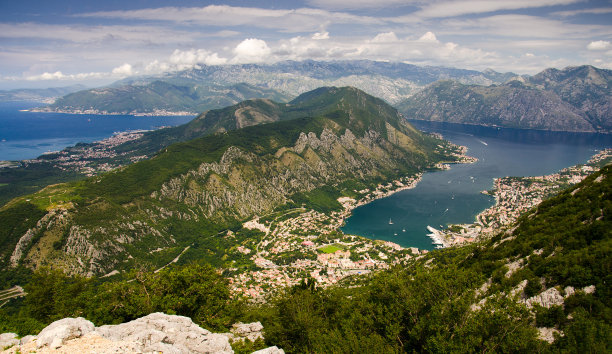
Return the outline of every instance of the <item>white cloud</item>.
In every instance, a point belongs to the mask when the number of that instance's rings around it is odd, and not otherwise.
[[[205,7],[188,8],[184,7],[170,7],[134,10],[98,12],[76,15],[82,17],[92,17],[137,20],[147,20],[166,21],[179,23],[229,27],[234,26],[251,26],[259,28],[276,29],[285,32],[312,32],[318,30],[323,22],[351,24],[384,24],[382,20],[368,16],[362,16],[339,12],[332,12],[324,10],[311,8],[285,9],[268,9],[248,7],[240,7],[224,5],[210,5]]]
[[[129,76],[134,75],[134,72],[131,65],[127,63],[124,63],[124,64],[120,66],[113,69],[111,73],[115,76],[121,77],[125,77]]]
[[[227,63],[228,62],[227,58],[219,57],[218,53],[212,53],[205,58],[204,63],[204,64],[209,65],[222,65]]]
[[[34,76],[27,78],[30,80],[60,80],[65,78],[66,77],[61,71],[57,71],[53,73],[50,73],[46,72],[38,76]]]
[[[609,63],[612,52],[612,26],[600,20],[612,11],[610,7],[588,8],[591,4],[561,7],[581,0],[378,0],[305,0],[306,4],[320,8],[272,9],[218,5],[188,8],[174,7],[75,14],[62,24],[22,23],[0,23],[0,72],[3,78],[16,77],[43,80],[70,80],[97,78],[109,81],[129,75],[157,74],[209,65],[312,59],[319,60],[367,59],[474,68],[492,67],[506,71],[534,70],[553,65],[576,65],[597,60]],[[393,17],[376,17],[382,11],[363,11],[352,13],[326,9],[372,9],[389,7]],[[599,14],[598,21],[576,23],[565,18],[581,14]],[[513,10],[542,8],[528,15]],[[574,9],[563,12],[546,13],[547,5],[553,10]],[[91,25],[77,17],[87,17]]]
[[[339,60],[366,59],[384,61],[408,62],[432,65],[454,65],[462,67],[490,66],[500,60],[498,55],[492,52],[464,47],[456,43],[439,41],[433,33],[429,32],[420,38],[407,38],[401,39],[393,32],[378,33],[373,39],[341,38],[335,37],[327,41],[319,41],[306,37],[295,37],[288,40],[282,40],[276,45],[271,45],[273,55],[270,60],[301,60],[311,58],[321,60]]]
[[[438,43],[439,41],[437,39],[436,35],[432,32],[428,31],[417,40],[420,42],[429,42]]]
[[[53,40],[63,42],[71,42],[83,44],[115,43],[125,42],[156,43],[168,41],[175,42],[180,39],[181,41],[198,39],[202,35],[194,32],[153,26],[147,26],[135,25],[131,26],[117,25],[114,26],[62,25],[34,23],[0,23],[0,38],[29,38]]]
[[[98,79],[112,76],[108,73],[93,72],[89,73],[67,74],[63,74],[60,70],[52,73],[46,72],[39,75],[35,75],[27,76],[24,80],[31,81],[58,81],[73,80],[80,81],[78,80]]]
[[[403,0],[336,0],[309,0],[306,2],[310,5],[321,8],[334,9],[351,9],[374,8],[379,8],[392,7],[400,5],[403,6],[407,5],[411,1]]]
[[[593,51],[601,51],[606,50],[611,47],[611,42],[602,40],[597,40],[599,41],[594,41],[590,42],[587,46],[587,49]]]
[[[451,17],[470,14],[476,14],[493,12],[503,10],[512,10],[564,5],[580,2],[584,0],[497,0],[493,1],[489,0],[460,0],[456,1],[428,2],[421,10],[416,13],[417,16],[428,18],[432,18]]]
[[[377,43],[381,43],[396,42],[399,40],[395,33],[393,32],[386,32],[384,33],[380,33],[375,36],[372,40],[372,42]]]
[[[589,8],[577,10],[565,11],[560,11],[552,13],[552,15],[554,15],[564,17],[574,16],[584,14],[596,14],[594,15],[612,13],[612,7],[607,7],[609,8]]]
[[[596,25],[584,25],[567,23],[557,20],[549,19],[537,16],[509,14],[507,15],[499,15],[484,17],[473,19],[449,19],[442,22],[443,28],[442,32],[450,35],[459,34],[464,36],[471,35],[490,38],[494,36],[509,38],[521,37],[542,39],[547,38],[562,41],[572,38],[591,38],[595,35],[599,35],[604,36],[612,34],[610,26]]]
[[[157,74],[166,72],[171,71],[171,67],[168,63],[164,62],[161,62],[157,60],[155,60],[146,65],[144,69],[145,73],[150,74]]]
[[[183,51],[176,49],[171,55],[169,59],[170,64],[177,70],[183,70],[192,68],[198,65],[206,62],[206,59],[212,54],[208,51],[203,49],[194,49]]]
[[[149,74],[158,74],[168,72],[184,70],[195,68],[200,68],[200,65],[222,65],[227,63],[229,59],[220,56],[215,52],[213,53],[204,49],[193,49],[183,50],[175,49],[169,57],[167,62],[163,61],[155,60],[144,66],[144,73]]]
[[[260,39],[254,38],[249,38],[244,40],[240,43],[234,48],[233,52],[236,56],[232,59],[232,63],[248,63],[261,62],[268,58],[271,54],[271,50],[265,41]]]
[[[313,35],[311,38],[315,40],[320,40],[329,39],[329,32],[325,31],[321,31],[314,34]]]

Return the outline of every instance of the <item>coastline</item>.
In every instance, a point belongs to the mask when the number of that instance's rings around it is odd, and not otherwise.
[[[591,174],[599,170],[606,162],[612,160],[612,149],[604,149],[593,155],[587,162],[565,168],[556,173],[540,176],[516,177],[503,177],[494,179],[494,188],[490,191],[482,191],[481,193],[489,195],[495,198],[495,204],[477,214],[473,223],[469,224],[449,224],[447,229],[439,232],[446,243],[444,247],[456,246],[486,238],[511,225],[524,213],[533,208],[548,198],[557,194],[567,188],[579,183]]]
[[[95,109],[91,109],[81,110],[77,109],[69,110],[55,109],[51,109],[44,107],[38,107],[21,111],[41,113],[57,113],[68,114],[91,115],[103,115],[108,116],[123,115],[139,117],[142,116],[194,116],[198,115],[198,113],[186,111],[175,111],[157,110],[150,112],[139,112],[135,111],[127,112],[114,112],[102,111]]]
[[[338,198],[338,202],[343,206],[344,210],[337,215],[338,219],[336,225],[338,229],[345,225],[345,220],[352,215],[352,211],[358,207],[365,205],[379,199],[385,198],[401,191],[415,188],[422,179],[426,172],[420,172],[410,176],[405,176],[399,179],[393,180],[385,185],[379,184],[375,190],[371,191],[359,191],[367,193],[366,195],[357,200],[349,197],[342,197]],[[450,170],[452,164],[474,163],[479,160],[474,157],[466,155],[468,150],[467,146],[453,145],[459,152],[452,154],[457,160],[452,162],[444,161],[434,164],[433,167],[439,171]],[[441,244],[442,248],[450,246],[443,236],[436,234],[434,239],[429,233],[428,236],[432,238],[432,244]],[[371,239],[364,236],[356,235],[350,235],[365,238],[369,240],[395,244],[401,249],[419,249],[415,247],[404,247],[398,244],[385,240]],[[438,138],[443,139],[442,135],[438,133],[432,133]],[[427,253],[427,250],[419,250],[420,253]],[[435,231],[442,233],[440,230]],[[335,220],[337,218],[332,216]],[[396,186],[396,188],[391,187]]]

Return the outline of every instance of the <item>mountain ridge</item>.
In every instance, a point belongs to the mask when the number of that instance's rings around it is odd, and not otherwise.
[[[244,83],[238,83],[227,85],[204,85],[193,83],[174,84],[159,80],[155,80],[149,83],[137,85],[124,85],[113,87],[99,88],[75,92],[58,99],[51,105],[36,109],[36,111],[48,112],[73,113],[139,115],[195,115],[195,112],[200,112],[233,104],[252,98],[267,98],[279,101],[285,101],[290,97],[273,90],[255,86]]]
[[[60,267],[70,273],[91,274],[104,274],[114,269],[129,267],[136,261],[159,263],[171,254],[193,243],[196,237],[210,238],[221,231],[238,227],[247,219],[286,205],[311,204],[328,211],[340,207],[336,199],[342,195],[402,176],[411,175],[451,158],[446,151],[451,148],[447,143],[419,132],[406,123],[397,111],[382,101],[354,88],[324,88],[286,108],[290,119],[225,131],[168,146],[152,158],[84,181],[48,187],[34,195],[14,200],[0,210],[5,215],[19,215],[33,206],[45,215],[26,222],[15,216],[4,232],[2,251],[3,267],[22,265],[35,268],[45,265]],[[165,257],[149,252],[163,248]],[[24,227],[30,231],[22,233]]]
[[[400,111],[410,119],[415,119],[527,129],[582,132],[612,132],[612,96],[609,91],[612,84],[612,71],[589,66],[567,67],[562,70],[548,69],[534,76],[510,81],[504,84],[488,86],[466,85],[453,81],[438,81],[398,105]]]
[[[286,101],[303,93],[324,86],[354,86],[372,95],[382,98],[391,103],[396,103],[409,96],[425,85],[440,79],[454,78],[466,83],[491,84],[500,82],[516,75],[511,73],[481,72],[471,70],[430,66],[422,67],[410,64],[372,61],[367,60],[323,62],[309,60],[305,61],[285,61],[273,64],[251,64],[208,66],[203,65],[198,68],[146,77],[129,78],[116,82],[108,87],[83,91],[59,99],[53,104],[40,110],[72,113],[93,112],[111,114],[136,114],[160,112],[181,113],[207,110],[213,108],[219,108],[241,101],[234,98],[232,102],[218,93],[226,90],[225,96],[239,96],[243,99],[259,97],[272,99],[278,101]],[[259,96],[234,94],[232,86],[249,86],[251,91],[260,91]],[[128,99],[121,96],[126,92],[130,93]],[[163,105],[155,101],[164,100]]]

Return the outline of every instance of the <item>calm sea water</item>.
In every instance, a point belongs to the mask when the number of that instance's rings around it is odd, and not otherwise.
[[[416,188],[400,192],[355,209],[343,228],[344,233],[359,235],[374,239],[390,240],[406,247],[417,247],[421,249],[433,249],[426,227],[430,225],[437,228],[452,223],[472,223],[477,214],[493,204],[494,199],[479,192],[491,189],[493,185],[493,178],[507,176],[535,176],[553,173],[563,168],[587,161],[597,150],[612,147],[612,135],[566,133],[511,129],[499,129],[455,124],[414,121],[412,123],[420,130],[440,133],[448,140],[468,147],[468,154],[479,159],[478,163],[455,165],[449,170],[426,173]],[[389,218],[394,222],[389,225]]]
[[[0,103],[0,160],[18,160],[35,158],[48,151],[57,151],[80,142],[91,142],[107,138],[115,132],[142,129],[148,130],[157,128],[161,126],[176,126],[190,121],[194,117],[188,116],[170,117],[166,116],[140,117],[125,115],[84,115],[53,113],[24,112],[20,110],[36,107],[42,105],[40,103],[13,102],[9,103]]]

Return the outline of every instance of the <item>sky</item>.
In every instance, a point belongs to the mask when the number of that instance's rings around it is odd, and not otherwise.
[[[345,60],[364,59],[482,70],[489,68],[501,72],[511,71],[520,74],[534,74],[546,68],[588,64],[612,70],[612,0],[304,0],[298,1],[258,0],[211,1],[179,0],[171,1],[149,0],[0,0],[0,89],[66,86],[76,84],[99,86],[133,75],[152,75],[210,65],[224,65],[248,63],[272,63],[285,60]]]

